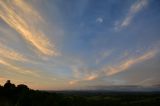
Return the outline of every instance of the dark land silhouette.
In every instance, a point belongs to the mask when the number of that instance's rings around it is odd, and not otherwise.
[[[0,106],[160,106],[160,92],[114,92],[94,91],[49,91],[42,91],[34,90],[30,89],[27,85],[21,84],[16,86],[14,83],[13,85],[9,79],[4,85],[5,86],[0,86]]]

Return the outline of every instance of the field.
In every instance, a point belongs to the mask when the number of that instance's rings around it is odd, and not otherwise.
[[[10,94],[5,94],[1,92],[0,101],[0,106],[160,106],[160,92],[116,92],[96,91],[53,91],[51,92],[43,91],[26,90],[19,92],[20,91],[13,92]]]

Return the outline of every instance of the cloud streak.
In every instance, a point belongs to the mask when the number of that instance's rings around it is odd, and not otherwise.
[[[83,82],[96,81],[97,81],[104,78],[108,76],[112,76],[122,72],[127,71],[127,70],[135,65],[143,62],[153,58],[159,53],[159,44],[158,44],[154,46],[153,46],[148,50],[144,52],[143,50],[143,54],[139,55],[128,55],[121,61],[117,63],[110,65],[100,67],[96,70],[94,70],[87,68],[84,67],[79,69],[75,67],[74,69],[73,67],[74,78],[76,78],[70,81],[69,82],[70,85],[75,86],[76,86],[83,83]],[[120,83],[119,81],[118,83]]]
[[[0,1],[0,18],[4,20],[7,24],[18,32],[27,42],[35,48],[37,49],[38,53],[39,53],[50,56],[57,56],[58,54],[57,50],[56,50],[54,45],[52,45],[44,33],[39,29],[38,24],[42,22],[42,18],[41,17],[36,10],[23,1],[21,0],[14,0],[9,2],[5,1]]]
[[[8,67],[6,68],[10,70],[9,71],[15,72],[21,74],[27,75],[31,75],[36,77],[40,77],[38,76],[40,75],[32,70],[30,70],[23,68],[21,68],[17,66],[13,65],[5,60],[4,60],[0,58],[0,65],[2,65],[6,67]]]
[[[88,81],[92,81],[96,79],[98,76],[98,74],[94,73],[89,74],[85,75],[82,77],[79,76],[79,78],[74,80],[69,81],[70,86],[71,85],[74,85],[80,82]]]
[[[125,18],[124,16],[124,20],[123,18],[122,22],[116,23],[115,28],[115,30],[120,30],[128,26],[132,21],[132,20],[138,12],[140,12],[143,8],[147,6],[148,2],[148,0],[139,0],[132,5],[131,6],[128,13],[127,14]]]
[[[25,62],[30,61],[28,59],[21,54],[9,48],[4,45],[3,46],[0,42],[0,57],[3,57],[9,59],[18,61]]]
[[[126,60],[120,63],[119,65],[111,66],[106,69],[103,69],[106,71],[104,71],[107,76],[111,76],[124,71],[133,66],[134,65],[147,60],[152,58],[156,55],[158,51],[156,50],[151,50],[153,51],[149,51],[140,56]]]
[[[90,81],[94,80],[99,76],[96,74],[92,74],[88,76],[85,78],[85,80]]]

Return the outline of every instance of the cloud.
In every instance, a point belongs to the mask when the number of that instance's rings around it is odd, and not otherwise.
[[[153,78],[148,78],[146,79],[145,79],[137,83],[139,85],[149,85],[147,84],[151,85],[149,84],[151,81],[153,85],[153,82],[152,81],[155,79]]]
[[[156,50],[152,50],[147,52],[140,56],[134,58],[130,58],[130,59],[124,61],[117,65],[108,67],[107,69],[104,69],[104,71],[107,76],[111,76],[115,74],[119,73],[126,70],[134,65],[147,60],[152,58],[156,55],[158,51],[155,49]]]
[[[4,60],[0,58],[0,65],[3,65],[7,67],[8,70],[9,68],[9,71],[15,72],[21,74],[27,75],[31,75],[36,77],[40,77],[38,76],[40,75],[32,70],[30,70],[23,68],[21,68],[17,66],[13,65],[5,60]]]
[[[68,84],[73,85],[75,84],[80,81],[77,80],[73,80],[68,82],[70,83]]]
[[[86,77],[84,80],[90,81],[95,80],[98,76],[98,75],[94,73],[95,74],[92,74]]]
[[[11,49],[0,43],[0,57],[3,57],[9,59],[18,61],[25,62],[30,61],[28,59],[21,54]]]
[[[35,10],[33,7],[26,3],[22,0],[13,0],[13,4],[21,9],[23,10],[21,11],[25,11],[28,15],[31,15],[37,18],[42,21],[43,21],[43,20],[39,13],[36,11]]]
[[[128,53],[124,57],[122,54],[123,58],[120,61],[115,63],[111,63],[111,65],[109,65],[107,64],[96,69],[92,69],[82,64],[81,63],[80,67],[76,66],[72,67],[73,77],[74,78],[69,81],[69,85],[77,86],[82,84],[85,83],[91,84],[93,80],[93,82],[99,81],[97,82],[102,82],[101,80],[104,80],[105,82],[103,82],[104,83],[109,81],[109,84],[123,84],[127,83],[122,80],[110,79],[110,77],[108,77],[107,81],[106,81],[102,78],[106,78],[107,76],[112,76],[119,73],[126,71],[133,66],[148,60],[154,58],[159,52],[159,44],[155,43],[157,44],[151,46],[148,50],[142,51],[141,54],[137,54],[135,55]],[[104,56],[104,57],[108,56],[108,52],[106,52]],[[111,53],[113,53],[112,51]]]
[[[103,18],[99,17],[96,19],[97,24],[98,23],[103,23]]]
[[[45,32],[42,32],[39,26],[40,26],[40,23],[42,23],[42,19],[43,20],[41,16],[37,11],[22,0],[14,0],[9,2],[5,1],[0,1],[0,18],[4,20],[7,24],[15,30],[31,45],[35,48],[36,48],[37,52],[45,55],[52,56],[56,56],[59,54],[55,48],[55,45],[51,44],[50,42],[44,33]]]
[[[108,51],[100,52],[100,55],[99,53],[98,58],[96,58],[96,62],[95,60],[96,64],[99,64],[107,58],[113,53],[113,50],[106,50]]]
[[[74,85],[80,82],[88,81],[92,81],[96,79],[98,76],[99,75],[95,73],[91,73],[91,74],[86,75],[78,79],[73,80],[69,81],[70,86],[71,85]]]
[[[120,22],[116,22],[115,26],[115,30],[120,30],[128,26],[132,21],[132,20],[138,12],[142,10],[143,8],[147,6],[148,2],[148,0],[139,0],[132,5],[131,6],[129,11],[122,21]]]

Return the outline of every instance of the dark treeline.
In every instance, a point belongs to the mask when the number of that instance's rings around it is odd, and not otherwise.
[[[89,91],[84,94],[81,94],[80,90],[78,93],[70,92],[72,93],[66,92],[48,92],[40,91],[29,89],[26,85],[22,84],[15,86],[17,85],[13,84],[8,80],[4,85],[5,86],[0,86],[0,106],[144,106],[160,106],[160,94],[158,93],[138,93],[134,94],[126,93],[113,93],[104,94],[101,92],[100,94],[96,93],[90,94]]]

